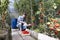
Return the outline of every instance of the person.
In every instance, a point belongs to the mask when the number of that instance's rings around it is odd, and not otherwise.
[[[27,26],[31,26],[31,24],[27,24],[26,21],[25,17],[26,19],[26,14],[24,14],[18,17],[17,26],[19,29],[19,30],[23,31],[27,29]]]
[[[24,15],[20,15],[18,18],[17,24],[18,23],[25,22],[26,18],[25,20],[26,14],[22,14]]]

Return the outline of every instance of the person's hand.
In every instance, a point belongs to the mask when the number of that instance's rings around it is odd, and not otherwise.
[[[35,24],[33,23],[29,24],[27,25],[29,26],[33,26]]]
[[[30,24],[33,26],[34,26],[34,23]]]
[[[31,24],[28,24],[28,26],[31,26]]]

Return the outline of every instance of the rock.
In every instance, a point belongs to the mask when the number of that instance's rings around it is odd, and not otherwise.
[[[26,29],[30,32],[30,36],[34,37],[36,40],[38,39],[38,33],[37,33],[32,30]]]

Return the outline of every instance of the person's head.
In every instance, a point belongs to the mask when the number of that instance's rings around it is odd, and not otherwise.
[[[24,19],[26,17],[26,13],[24,13],[23,15]]]

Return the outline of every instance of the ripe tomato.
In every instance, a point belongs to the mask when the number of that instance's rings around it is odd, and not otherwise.
[[[54,27],[56,28],[60,26],[57,22]]]
[[[58,31],[53,32],[55,33],[56,36],[58,33]]]

